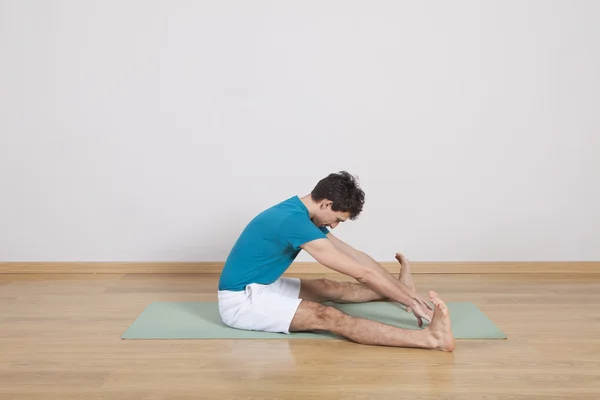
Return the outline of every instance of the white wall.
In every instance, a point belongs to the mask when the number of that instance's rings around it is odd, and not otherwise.
[[[342,168],[358,175],[368,198],[363,216],[336,229],[337,235],[381,261],[391,261],[396,250],[416,261],[600,260],[600,136],[600,2],[594,1],[260,1],[46,1],[0,0],[0,261],[223,261],[240,231],[257,212],[292,195],[308,193],[319,179]]]

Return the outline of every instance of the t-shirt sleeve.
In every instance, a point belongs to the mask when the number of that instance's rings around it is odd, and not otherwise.
[[[324,226],[320,227],[317,228],[319,229],[326,235],[330,232],[328,228]]]
[[[290,245],[295,249],[299,249],[301,245],[316,239],[326,238],[325,233],[319,228],[306,216],[298,214],[292,214],[283,221],[280,233],[280,237],[283,242]]]

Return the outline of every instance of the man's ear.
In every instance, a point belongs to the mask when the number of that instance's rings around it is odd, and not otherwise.
[[[320,207],[323,211],[324,210],[332,207],[333,202],[329,200],[325,200],[321,203]]]

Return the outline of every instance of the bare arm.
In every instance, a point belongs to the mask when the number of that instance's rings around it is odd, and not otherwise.
[[[327,234],[328,239],[333,243],[334,247],[356,260],[360,264],[367,268],[378,270],[380,270],[382,274],[388,275],[392,279],[397,280],[391,273],[384,268],[375,260],[365,253],[354,248],[335,236],[331,232]],[[399,285],[408,293],[412,296],[416,295],[403,283],[399,281]]]
[[[397,280],[387,271],[377,263],[373,266],[367,266],[362,264],[355,258],[338,249],[329,239],[317,239],[300,246],[305,250],[321,264],[331,269],[354,278],[385,297],[403,304],[411,308],[423,318],[430,321],[430,316],[425,312],[426,306],[421,304],[419,298],[415,298],[404,284]]]

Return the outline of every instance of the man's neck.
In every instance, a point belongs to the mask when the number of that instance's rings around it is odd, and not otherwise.
[[[309,214],[309,218],[312,220],[316,213],[317,208],[318,209],[319,205],[313,201],[311,196],[309,193],[308,195],[301,197],[300,198],[300,199],[304,205],[305,205],[308,210]]]

